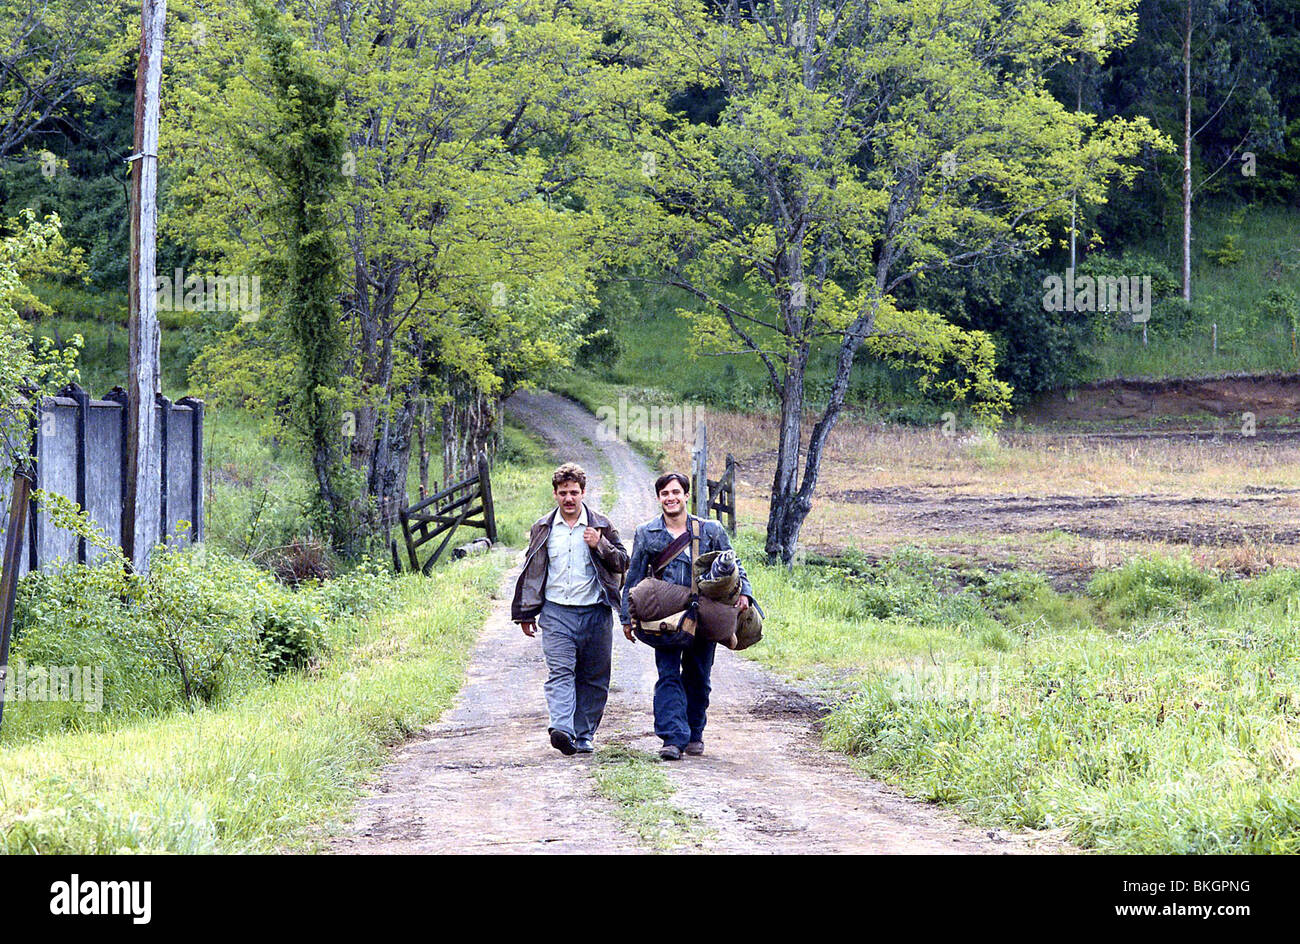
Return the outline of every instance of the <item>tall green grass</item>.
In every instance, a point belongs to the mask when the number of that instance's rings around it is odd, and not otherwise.
[[[829,685],[841,700],[825,726],[827,745],[853,755],[864,771],[899,784],[915,795],[956,804],[977,821],[1014,827],[1057,828],[1081,846],[1110,852],[1247,853],[1300,851],[1300,749],[1295,734],[1300,718],[1300,571],[1280,570],[1250,581],[1227,581],[1198,571],[1186,561],[1134,561],[1119,570],[1098,574],[1084,595],[1057,594],[1037,574],[963,571],[909,551],[875,566],[856,560],[789,570],[756,564],[749,568],[757,597],[769,613],[764,641],[748,654],[778,669]],[[748,543],[746,560],[757,560],[757,547]]]
[[[1087,352],[1092,362],[1082,379],[1101,380],[1117,377],[1193,377],[1232,373],[1294,372],[1300,369],[1300,358],[1292,349],[1292,326],[1300,316],[1300,306],[1269,304],[1270,293],[1300,298],[1300,255],[1294,247],[1300,226],[1300,211],[1283,207],[1261,207],[1234,214],[1229,207],[1207,203],[1195,215],[1192,282],[1192,308],[1178,328],[1168,331],[1159,309],[1152,317],[1145,346],[1138,325],[1091,344]],[[1181,230],[1168,231],[1137,248],[1164,260],[1173,272],[1181,271]],[[1223,265],[1214,253],[1231,241],[1240,252],[1239,262]],[[1217,323],[1217,353],[1212,348],[1212,331]]]
[[[336,654],[312,673],[295,673],[223,707],[122,724],[108,731],[58,735],[7,748],[0,758],[0,849],[8,853],[261,852],[314,847],[345,816],[364,779],[386,758],[386,747],[439,716],[459,688],[474,638],[485,617],[506,561],[502,554],[458,562],[430,577],[402,577],[392,609],[384,616],[336,626],[330,649]]]

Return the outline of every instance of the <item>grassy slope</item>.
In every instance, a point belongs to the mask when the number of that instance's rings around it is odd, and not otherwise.
[[[1271,289],[1288,290],[1300,298],[1300,256],[1294,248],[1300,224],[1300,211],[1274,207],[1251,210],[1240,224],[1232,222],[1230,210],[1207,206],[1197,216],[1193,248],[1193,292],[1194,318],[1180,337],[1155,339],[1143,348],[1140,330],[1132,330],[1091,346],[1088,352],[1095,361],[1084,380],[1101,380],[1117,377],[1193,377],[1232,373],[1290,372],[1300,369],[1300,359],[1292,353],[1290,320],[1265,314],[1264,302]],[[1174,273],[1181,271],[1180,231],[1166,233],[1141,248],[1166,261]],[[1244,253],[1241,262],[1228,268],[1218,265],[1206,252],[1220,247],[1228,235],[1236,235],[1236,246]],[[1218,354],[1211,352],[1211,323],[1218,323]],[[1152,334],[1158,329],[1153,316]]]
[[[1277,207],[1252,210],[1239,225],[1225,209],[1206,205],[1197,219],[1193,265],[1194,308],[1189,323],[1174,336],[1152,320],[1149,344],[1143,347],[1140,329],[1122,329],[1086,347],[1092,363],[1083,380],[1102,380],[1117,377],[1184,377],[1300,370],[1300,359],[1292,354],[1290,320],[1266,314],[1263,304],[1271,289],[1281,289],[1300,297],[1300,255],[1290,248],[1300,227],[1300,212]],[[560,376],[551,386],[594,409],[601,405],[617,406],[619,396],[644,405],[698,402],[741,411],[771,406],[765,369],[754,355],[692,355],[690,323],[676,313],[679,308],[694,310],[698,303],[676,290],[645,287],[621,313],[617,331],[621,349],[612,363]],[[918,408],[911,378],[859,356],[848,399],[885,419],[932,420],[937,407]],[[1172,272],[1180,271],[1180,247],[1172,233],[1133,248],[1165,261]],[[831,372],[831,347],[826,345],[811,357],[809,395],[815,401]],[[1228,234],[1235,234],[1243,261],[1229,268],[1218,265],[1204,250],[1220,247]],[[1218,323],[1218,354],[1210,354],[1210,324]],[[1116,253],[1126,247],[1106,247]]]

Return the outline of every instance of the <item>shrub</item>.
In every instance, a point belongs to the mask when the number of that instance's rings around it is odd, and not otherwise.
[[[150,659],[164,667],[178,685],[184,702],[210,703],[231,686],[238,677],[255,664],[257,651],[253,620],[255,600],[267,594],[269,578],[250,564],[204,548],[188,551],[159,547],[153,552],[147,577],[135,578],[140,620],[137,630]]]
[[[272,571],[281,582],[295,588],[306,580],[323,581],[333,576],[334,570],[330,560],[330,551],[326,545],[311,535],[295,539],[282,546],[260,552],[255,558],[261,565]]]
[[[255,619],[257,643],[266,669],[274,678],[290,670],[307,668],[324,649],[325,635],[325,624],[317,604],[311,596],[282,592],[277,597],[269,596],[259,602],[258,613]]]
[[[378,609],[391,595],[394,589],[395,576],[385,566],[365,557],[360,564],[352,570],[318,587],[313,594],[320,611],[328,620],[359,618]]]

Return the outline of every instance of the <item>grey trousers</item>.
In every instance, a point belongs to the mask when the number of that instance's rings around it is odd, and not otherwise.
[[[600,721],[607,701],[611,669],[612,632],[613,624],[611,608],[603,602],[587,606],[570,606],[545,602],[537,620],[542,630],[542,649],[549,670],[544,687],[550,719],[550,728],[561,731],[580,741],[592,739]]]

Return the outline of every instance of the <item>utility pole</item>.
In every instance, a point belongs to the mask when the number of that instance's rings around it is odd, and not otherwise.
[[[134,153],[131,160],[131,225],[129,359],[126,475],[122,524],[122,549],[138,572],[147,569],[149,549],[161,535],[152,533],[159,522],[161,487],[161,445],[156,403],[160,390],[160,342],[155,281],[159,127],[162,55],[167,0],[142,0],[141,36],[134,109]]]
[[[1183,39],[1183,82],[1184,114],[1183,163],[1182,193],[1183,197],[1182,270],[1182,298],[1189,305],[1191,300],[1191,254],[1190,250],[1192,221],[1191,215],[1192,193],[1192,172],[1191,149],[1192,144],[1191,79],[1191,40],[1193,25],[1192,0],[1186,0]]]

